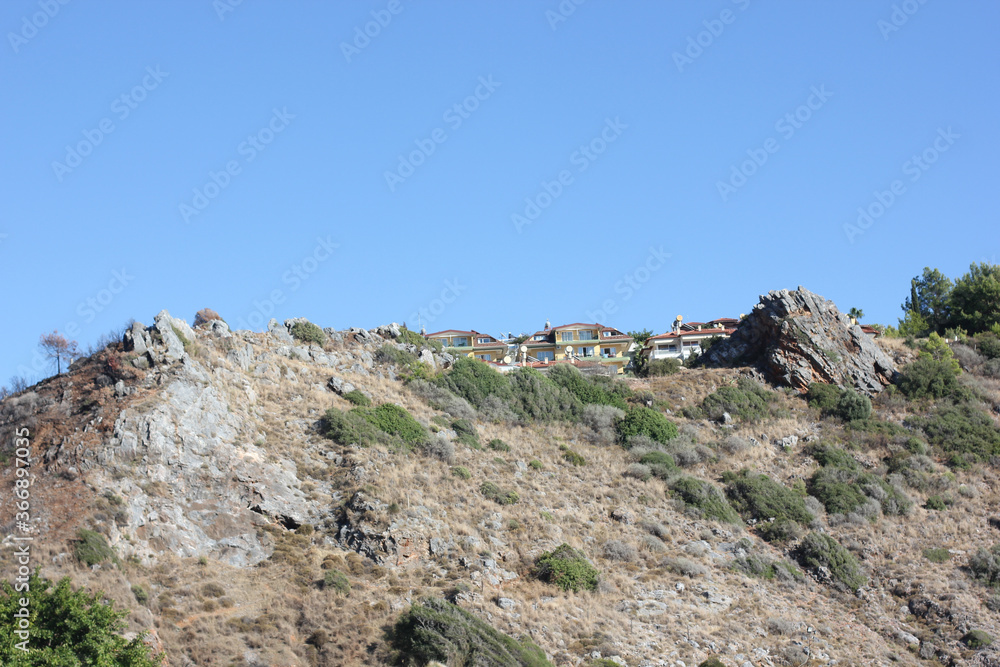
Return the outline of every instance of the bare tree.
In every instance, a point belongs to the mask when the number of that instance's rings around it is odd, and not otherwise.
[[[42,334],[39,341],[39,346],[47,358],[56,360],[57,364],[57,375],[61,373],[61,365],[64,360],[69,364],[76,358],[80,356],[77,342],[68,340],[55,330],[50,334]]]

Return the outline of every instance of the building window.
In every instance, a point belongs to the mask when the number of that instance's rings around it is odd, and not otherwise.
[[[567,332],[563,332],[562,331],[560,340],[563,341],[570,341],[574,340],[573,333],[574,332],[569,331]]]
[[[604,337],[609,337],[612,335],[610,331],[604,331],[603,334]]]
[[[553,351],[540,351],[535,354],[535,357],[540,361],[548,361],[550,362],[554,360],[554,355]]]
[[[479,337],[481,338],[477,338],[477,343],[482,344],[488,344],[493,341],[488,337]]]
[[[469,345],[469,337],[455,337],[453,340],[453,346],[458,347],[463,347]]]
[[[590,340],[594,339],[594,332],[591,330],[580,330],[579,333],[579,340]]]
[[[616,356],[614,348],[607,347],[602,349],[602,357],[608,358]]]
[[[543,341],[546,340],[547,336],[548,335],[541,334],[533,336],[533,340],[539,341]]]
[[[579,348],[579,356],[584,357],[590,357],[594,356],[594,347],[590,346],[584,346]]]
[[[477,355],[480,360],[487,361],[491,361],[491,354],[479,354],[481,355]]]

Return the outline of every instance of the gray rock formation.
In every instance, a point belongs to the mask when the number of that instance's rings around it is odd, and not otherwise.
[[[892,381],[896,373],[894,362],[856,325],[831,302],[799,286],[796,291],[778,290],[762,296],[752,312],[743,319],[731,337],[712,346],[705,355],[705,363],[710,366],[755,365],[772,384],[789,386],[804,392],[811,382],[824,382],[852,388],[869,395],[876,394]]]

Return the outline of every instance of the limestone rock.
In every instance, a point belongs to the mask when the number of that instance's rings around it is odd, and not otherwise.
[[[705,356],[705,361],[709,366],[732,365],[755,365],[769,382],[805,391],[811,382],[822,382],[852,388],[869,395],[876,394],[893,381],[896,374],[894,362],[856,325],[830,301],[800,286],[797,290],[777,290],[762,296],[752,312],[743,319],[731,337],[712,346]]]

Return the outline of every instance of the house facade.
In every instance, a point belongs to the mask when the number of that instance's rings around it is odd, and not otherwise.
[[[526,354],[528,362],[551,363],[565,361],[589,361],[612,367],[616,373],[623,373],[625,366],[631,361],[630,352],[633,346],[632,337],[614,328],[597,323],[575,323],[552,327],[547,324],[545,328],[532,334],[522,344],[527,352],[519,352],[519,362]]]
[[[489,362],[501,362],[508,353],[508,347],[507,343],[487,334],[472,330],[445,330],[424,335],[427,339],[440,341],[449,352],[479,359]]]
[[[692,355],[701,355],[701,342],[715,337],[728,338],[735,330],[735,325],[739,321],[732,318],[721,318],[707,323],[697,322],[692,322],[681,324],[678,318],[672,331],[650,337],[640,353],[649,361],[661,359],[675,359],[683,361]],[[733,324],[727,328],[727,324]]]

